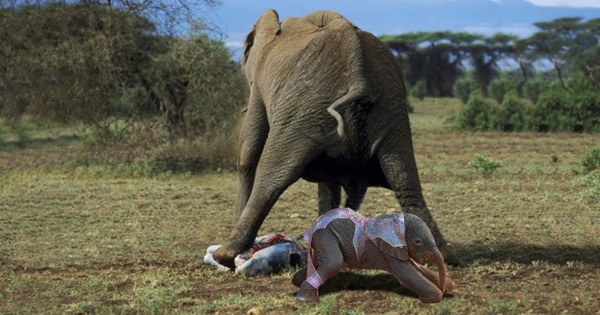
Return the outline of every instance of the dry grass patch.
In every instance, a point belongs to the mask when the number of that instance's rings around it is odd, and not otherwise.
[[[456,283],[456,292],[434,306],[424,304],[386,273],[345,271],[323,286],[320,304],[315,306],[297,302],[294,295],[298,291],[290,282],[293,269],[273,276],[250,279],[217,272],[202,263],[205,247],[222,242],[229,235],[235,199],[236,174],[228,173],[196,176],[170,175],[137,178],[108,176],[86,171],[76,172],[60,167],[52,169],[52,160],[61,165],[76,148],[52,147],[0,151],[0,229],[0,313],[244,313],[251,309],[268,314],[328,314],[399,313],[403,314],[500,313],[596,313],[600,311],[600,201],[585,194],[587,188],[574,170],[588,147],[600,145],[597,134],[473,133],[451,131],[450,126],[460,102],[446,99],[414,100],[415,112],[412,116],[415,150],[426,200],[451,246],[463,258],[464,266],[449,268],[449,275]],[[262,227],[261,233],[280,232],[295,236],[311,224],[317,213],[316,185],[300,181],[283,194]],[[399,209],[391,191],[370,188],[362,212],[370,216]],[[502,166],[486,176],[467,165],[478,154],[502,161]],[[38,167],[33,156],[49,157],[55,149],[61,151]]]

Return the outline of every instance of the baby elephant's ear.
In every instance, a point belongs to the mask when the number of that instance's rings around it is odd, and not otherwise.
[[[409,258],[408,252],[405,240],[405,230],[403,214],[388,214],[384,215],[381,215],[369,221],[366,227],[366,235],[375,243],[379,250],[391,256],[404,261],[408,260]]]
[[[380,251],[388,255],[398,259],[402,261],[407,261],[409,258],[408,252],[406,246],[396,247],[395,247],[386,241],[380,238],[376,238],[374,241]]]

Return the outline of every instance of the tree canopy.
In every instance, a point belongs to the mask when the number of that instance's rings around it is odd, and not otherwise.
[[[504,62],[510,62],[519,66],[521,81],[526,81],[532,76],[535,68],[541,68],[545,64],[551,64],[562,87],[568,89],[567,81],[572,63],[586,52],[598,47],[600,40],[600,19],[592,19],[585,21],[579,17],[566,17],[547,22],[534,23],[539,30],[530,37],[522,39],[510,34],[499,33],[489,36],[463,32],[440,31],[436,32],[416,32],[380,37],[398,58],[403,66],[407,83],[411,86],[423,80],[429,96],[451,96],[454,83],[467,72],[471,72],[474,78],[479,84],[481,90],[485,93],[490,82],[498,76]],[[589,71],[594,78],[595,68],[588,64]]]

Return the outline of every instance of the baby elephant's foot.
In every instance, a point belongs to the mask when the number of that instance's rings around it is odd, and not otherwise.
[[[317,303],[319,299],[318,296],[318,291],[307,282],[305,282],[307,281],[303,282],[297,295],[297,299],[304,302],[310,302]]]
[[[419,296],[419,299],[424,303],[437,303],[443,300],[443,294],[438,290],[439,291],[433,294],[423,296]]]
[[[451,293],[453,291],[454,287],[454,283],[450,278],[446,278],[445,285],[445,292]]]

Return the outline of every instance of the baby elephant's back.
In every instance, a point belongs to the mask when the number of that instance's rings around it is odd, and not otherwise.
[[[332,220],[327,226],[326,230],[330,231],[337,239],[344,257],[344,266],[353,269],[377,269],[386,270],[387,265],[380,252],[374,243],[370,239],[361,237],[362,246],[360,255],[362,256],[357,258],[357,252],[353,242],[355,235],[356,224],[350,218],[341,218]]]

